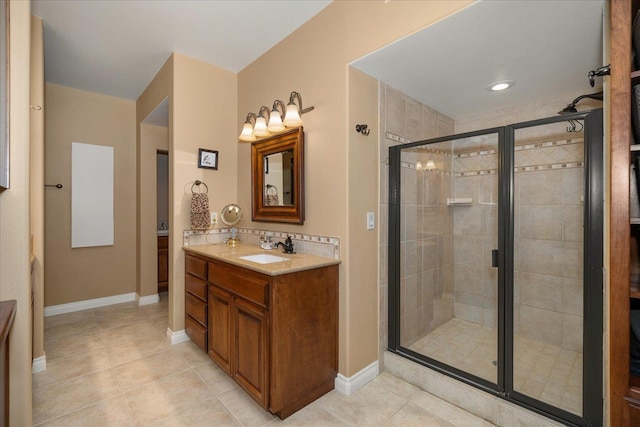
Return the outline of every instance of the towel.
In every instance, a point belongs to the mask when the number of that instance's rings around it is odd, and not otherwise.
[[[267,206],[275,206],[279,205],[279,199],[277,194],[273,195],[269,194],[266,195],[265,204]]]
[[[190,216],[191,224],[191,229],[196,230],[205,230],[210,228],[210,216],[208,196],[206,193],[192,193],[191,208]]]

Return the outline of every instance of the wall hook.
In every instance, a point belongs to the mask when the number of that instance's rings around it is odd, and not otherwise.
[[[360,133],[363,135],[368,136],[370,132],[370,129],[368,129],[368,125],[364,124],[357,124],[356,127],[356,132]]]
[[[43,186],[48,187],[54,187],[58,189],[64,188],[62,184],[46,184]]]
[[[594,87],[595,82],[595,78],[596,76],[601,77],[608,75],[610,75],[610,64],[599,68],[598,69],[589,71],[588,76],[589,83],[591,87]]]

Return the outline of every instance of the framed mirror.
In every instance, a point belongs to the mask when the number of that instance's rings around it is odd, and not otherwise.
[[[304,137],[303,128],[299,127],[290,131],[259,141],[252,143],[252,220],[256,221],[304,224]]]

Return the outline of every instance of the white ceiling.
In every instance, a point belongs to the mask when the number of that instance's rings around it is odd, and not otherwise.
[[[45,81],[127,99],[136,99],[150,82],[170,54],[175,51],[234,72],[240,71],[328,5],[332,0],[266,0],[254,1],[130,0],[126,1],[104,0],[32,0],[32,14],[44,19],[45,59]]]
[[[567,105],[578,95],[595,92],[603,82],[599,77],[595,90],[588,85],[587,72],[603,65],[603,0],[531,0],[491,1],[478,1],[452,16],[354,62],[353,66],[449,116],[456,119],[487,111],[567,96]],[[486,87],[493,82],[507,79],[515,81],[515,86],[503,92],[489,92]]]
[[[567,104],[578,95],[596,91],[588,85],[587,72],[602,65],[602,29],[604,0],[491,0],[477,2],[452,16],[356,61],[352,65],[451,117],[458,118],[484,111],[566,96]],[[45,29],[45,79],[49,82],[128,99],[137,98],[172,52],[176,51],[235,72],[240,71],[329,4],[331,0],[261,0],[255,1],[127,0],[32,0],[32,13],[43,18]],[[515,86],[505,92],[491,93],[485,89],[490,82],[506,79],[516,80]]]

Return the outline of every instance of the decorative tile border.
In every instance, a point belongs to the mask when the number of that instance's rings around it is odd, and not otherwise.
[[[498,150],[492,149],[490,150],[483,150],[475,152],[462,153],[453,155],[454,158],[464,158],[480,156],[485,155],[496,154]]]
[[[463,177],[485,175],[496,175],[497,169],[488,169],[473,171],[458,172],[454,173],[438,169],[418,169],[415,163],[401,161],[401,167],[414,170],[425,173],[441,174],[446,176]],[[584,138],[574,138],[572,139],[564,139],[528,144],[514,147],[514,151],[519,151],[539,149],[551,147],[580,144],[584,142]],[[584,166],[584,162],[580,161],[574,162],[564,162],[539,165],[533,165],[513,168],[516,173],[525,172],[571,168],[579,168]],[[420,147],[426,150],[444,156],[459,159],[498,154],[497,150],[493,149],[455,154],[451,154],[441,150],[425,147]],[[413,142],[406,138],[387,132],[386,135],[388,139],[403,143]]]
[[[528,150],[532,149],[550,147],[554,146],[571,145],[585,142],[583,138],[575,138],[573,139],[561,140],[541,142],[542,143],[536,143],[518,146],[514,148],[515,151]]]
[[[413,142],[413,141],[398,135],[394,134],[390,132],[386,132],[386,137],[387,139],[402,143],[408,143]]]
[[[578,168],[584,166],[584,162],[569,162],[567,163],[562,163],[543,165],[528,166],[524,167],[519,167],[515,168],[515,172],[526,172],[542,170],[547,170],[569,168]]]
[[[283,240],[290,236],[294,244],[296,252],[301,253],[328,257],[340,259],[340,239],[336,237],[277,231],[238,228],[237,230],[241,242],[259,247],[260,239],[266,236]],[[200,230],[185,230],[183,233],[183,245],[188,246],[206,244],[217,244],[222,243],[231,236],[231,229],[227,228],[222,229]]]
[[[498,172],[497,171],[496,169],[492,169],[488,170],[481,170],[477,171],[461,172],[455,173],[455,177],[479,176],[482,175],[494,175]]]

